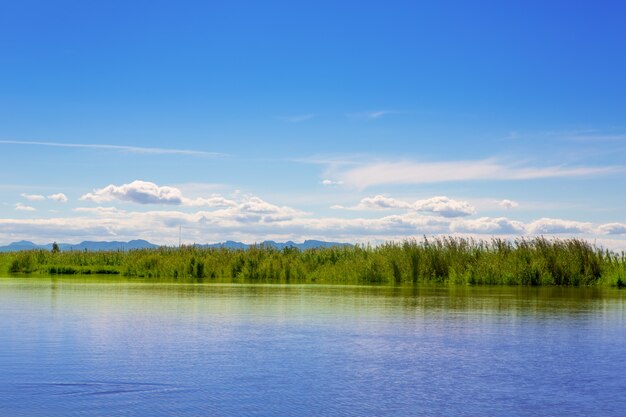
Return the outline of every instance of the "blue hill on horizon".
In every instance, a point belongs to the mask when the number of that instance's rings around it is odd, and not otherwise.
[[[292,241],[282,242],[277,242],[269,240],[253,244],[246,244],[241,242],[229,241],[212,244],[197,244],[193,246],[208,248],[248,249],[251,246],[259,246],[272,247],[281,250],[287,247],[293,247],[302,250],[317,248],[336,247],[352,246],[352,244],[335,242],[330,242],[315,240],[306,240],[302,243],[296,243]]]

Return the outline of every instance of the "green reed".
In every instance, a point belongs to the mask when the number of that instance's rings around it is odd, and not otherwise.
[[[444,283],[482,285],[614,286],[620,288],[626,286],[626,264],[624,255],[600,249],[581,239],[549,240],[541,237],[532,239],[477,241],[471,239],[445,237],[420,240],[409,240],[399,243],[388,243],[378,246],[353,246],[312,249],[302,251],[291,247],[280,250],[265,246],[253,246],[246,250],[212,249],[184,246],[180,248],[163,247],[156,249],[99,252],[73,251],[55,253],[41,250],[27,251],[0,254],[0,272],[8,273],[45,274],[113,274],[129,277],[154,278],[169,278],[202,282],[219,281],[271,282],[280,283],[389,284]]]

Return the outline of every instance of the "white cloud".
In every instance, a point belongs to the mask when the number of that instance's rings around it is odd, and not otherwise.
[[[65,194],[61,193],[55,193],[57,194],[52,194],[47,196],[48,199],[63,203],[66,203],[68,200],[67,196]]]
[[[221,190],[230,189],[231,187],[229,185],[221,183],[212,183],[190,182],[185,183],[171,184],[169,185],[179,189],[185,195],[200,195],[213,194]]]
[[[215,208],[237,207],[237,202],[233,200],[227,199],[219,195],[215,194],[210,197],[206,198],[194,198],[196,199],[183,198],[182,203],[183,205],[193,207],[198,207],[203,206]]]
[[[92,194],[101,198],[123,201],[127,198],[142,201],[178,201],[177,207],[186,210],[197,202],[197,209],[191,212],[175,209],[141,211],[127,210],[106,206],[73,208],[73,215],[47,218],[26,219],[0,219],[0,241],[10,242],[21,239],[58,241],[101,240],[113,237],[120,240],[143,238],[159,244],[177,244],[179,226],[183,227],[183,242],[200,243],[230,240],[253,242],[267,239],[290,240],[316,239],[352,242],[377,242],[436,235],[460,235],[476,237],[495,235],[510,237],[539,235],[580,234],[585,237],[602,234],[616,236],[610,243],[612,248],[626,247],[626,223],[612,223],[596,226],[590,223],[558,219],[543,218],[527,223],[503,217],[461,218],[473,212],[473,207],[466,202],[453,200],[446,197],[437,197],[411,202],[380,195],[363,199],[359,204],[377,208],[400,209],[400,213],[374,217],[331,217],[315,216],[292,207],[272,203],[256,196],[237,194],[231,200],[215,194],[201,202],[196,199],[186,199],[182,194],[154,184],[131,184],[111,188],[105,187],[106,192]],[[14,208],[33,212],[33,208],[17,203]]]
[[[444,196],[439,196],[428,199],[415,201],[414,205],[415,209],[424,212],[429,212],[440,215],[444,217],[459,217],[471,215],[475,213],[475,209],[472,205],[465,201],[457,201]]]
[[[509,237],[585,232],[588,237],[600,229],[606,233],[624,231],[610,224],[593,228],[589,223],[575,222],[557,219],[540,219],[527,225],[521,222],[503,217],[470,219],[453,219],[437,216],[420,214],[414,211],[374,218],[315,217],[293,208],[276,205],[257,197],[245,197],[234,207],[188,213],[176,210],[126,211],[112,207],[74,208],[75,216],[32,219],[0,219],[0,241],[7,242],[23,239],[41,241],[67,241],[115,239],[124,240],[143,238],[159,244],[176,244],[178,239],[178,227],[182,226],[184,243],[200,243],[233,240],[251,242],[269,239],[280,240],[294,240],[315,239],[352,242],[377,242],[410,238],[419,238],[423,236],[459,234],[479,238],[490,235],[501,235]],[[610,248],[626,248],[626,240],[613,239]]]
[[[211,212],[202,212],[203,221],[207,222],[220,221],[226,222],[231,225],[235,223],[246,224],[254,223],[267,224],[287,221],[297,217],[302,217],[305,213],[286,206],[280,206],[272,204],[258,197],[251,196],[246,198],[233,206]]]
[[[22,211],[36,211],[36,209],[34,207],[28,206],[18,202],[18,203],[15,204],[15,210]]]
[[[411,210],[431,213],[445,217],[458,217],[471,215],[475,213],[475,208],[469,202],[454,200],[444,196],[438,196],[422,200],[418,200],[412,203],[405,201],[382,195],[375,195],[377,196],[363,198],[355,207],[345,207],[338,205],[330,207],[336,209],[361,210],[381,210],[390,209]]]
[[[599,225],[599,230],[601,233],[613,235],[626,234],[626,224],[620,223],[607,223],[609,224],[604,224],[600,226]]]
[[[30,194],[24,193],[20,194],[20,196],[29,201],[43,201],[47,198],[51,200],[52,200],[64,203],[68,201],[67,197],[62,193],[58,193],[46,196],[37,194]]]
[[[363,118],[372,120],[376,120],[381,118],[384,116],[397,113],[396,111],[382,110],[377,110],[375,111],[369,111],[365,112],[355,113],[348,114],[348,117],[353,118]]]
[[[371,241],[377,239],[385,240],[419,236],[436,233],[448,233],[448,220],[440,217],[418,215],[414,212],[400,215],[392,215],[379,218],[350,218],[324,217],[320,218],[300,217],[273,225],[270,231],[284,230],[294,235],[297,240],[316,238],[327,240],[356,241]]]
[[[571,234],[590,233],[593,231],[591,223],[566,220],[549,218],[541,218],[530,223],[527,227],[529,233],[538,235],[545,234],[562,234],[567,233]]]
[[[519,205],[519,203],[518,202],[506,199],[505,199],[503,200],[502,200],[498,203],[500,207],[507,209],[513,209],[518,207]]]
[[[450,225],[450,230],[454,232],[486,234],[506,234],[521,235],[526,232],[525,225],[521,222],[502,217],[495,218],[485,217],[475,219],[462,219],[456,220]]]
[[[72,211],[80,213],[87,213],[99,215],[111,215],[122,214],[126,213],[126,211],[118,209],[115,207],[103,207],[97,206],[99,207],[80,207],[72,209]]]
[[[87,201],[91,201],[99,203],[112,201],[116,200],[133,202],[140,204],[161,204],[180,205],[183,201],[183,197],[181,193],[177,188],[165,186],[159,186],[151,182],[136,180],[129,184],[125,184],[118,186],[111,184],[101,189],[94,190],[92,193],[88,193],[79,198],[80,200]]]
[[[118,186],[111,184],[101,189],[97,189],[80,197],[81,201],[90,201],[98,203],[109,202],[116,200],[121,201],[131,202],[139,204],[152,204],[179,205],[191,207],[199,207],[203,206],[217,208],[233,207],[237,206],[237,202],[225,198],[218,194],[214,194],[206,199],[201,197],[192,199],[183,196],[182,192],[177,187],[164,186],[160,186],[154,183],[140,180],[136,180],[130,183]]]
[[[321,185],[327,186],[338,185],[342,185],[343,183],[343,181],[335,181],[328,179],[324,179],[321,183],[323,184]]]
[[[439,162],[414,162],[410,161],[365,163],[354,167],[343,168],[331,167],[334,172],[328,172],[333,177],[347,184],[361,189],[373,186],[388,184],[417,184],[462,181],[491,180],[525,180],[545,178],[570,177],[590,176],[618,172],[622,168],[610,167],[588,167],[584,166],[568,167],[561,166],[533,167],[507,164],[491,159],[484,160]]]
[[[36,194],[29,194],[24,193],[20,194],[20,196],[29,201],[41,201],[45,200],[45,196]]]
[[[164,154],[185,155],[203,157],[221,157],[226,155],[220,153],[183,149],[173,149],[131,146],[102,144],[84,144],[70,143],[54,142],[32,141],[0,140],[0,144],[37,146],[52,147],[75,148],[102,150],[108,150],[133,153],[148,154]]]
[[[376,111],[368,112],[366,116],[371,119],[377,119],[382,117],[385,115],[390,114],[393,112],[382,110],[378,111]]]
[[[377,196],[363,198],[356,207],[358,209],[410,209],[414,206],[410,203],[381,195],[375,195]]]

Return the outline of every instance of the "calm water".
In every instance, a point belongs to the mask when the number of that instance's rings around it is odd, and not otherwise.
[[[623,292],[606,290],[489,288],[403,288],[129,283],[125,282],[106,283],[72,279],[29,279],[1,278],[0,283],[0,414],[4,416],[156,415],[438,415],[461,416],[565,415],[622,416],[626,414],[626,316]]]

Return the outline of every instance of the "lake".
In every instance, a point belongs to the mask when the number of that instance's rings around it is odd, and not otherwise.
[[[626,315],[623,290],[593,289],[484,287],[376,287],[222,284],[190,284],[100,280],[92,278],[0,278],[0,415],[5,416],[144,416],[174,415],[267,416],[271,415],[436,416],[623,416],[626,411]]]

